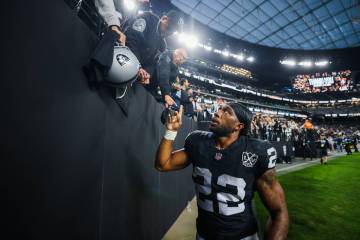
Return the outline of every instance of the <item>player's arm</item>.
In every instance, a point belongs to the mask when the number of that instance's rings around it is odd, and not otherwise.
[[[155,168],[160,171],[172,171],[182,169],[189,165],[189,162],[187,154],[184,149],[179,150],[173,152],[173,144],[174,140],[172,135],[176,134],[177,130],[181,127],[182,122],[183,106],[180,106],[179,112],[176,112],[175,116],[169,116],[165,125],[167,132],[161,141],[159,146],[157,150],[155,161]]]
[[[270,213],[270,217],[267,224],[265,234],[265,240],[278,240],[287,239],[289,221],[288,212],[284,192],[276,177],[275,169],[271,169],[264,172],[257,180],[257,186],[258,192],[263,203]]]

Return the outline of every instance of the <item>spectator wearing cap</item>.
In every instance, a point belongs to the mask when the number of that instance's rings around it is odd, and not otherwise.
[[[181,15],[178,11],[171,10],[160,18],[156,15],[150,12],[145,12],[139,15],[128,23],[125,32],[127,39],[126,46],[128,46],[140,61],[142,73],[150,76],[150,78],[154,76],[159,56],[166,50],[167,46],[165,39],[176,31],[181,31],[183,22]]]

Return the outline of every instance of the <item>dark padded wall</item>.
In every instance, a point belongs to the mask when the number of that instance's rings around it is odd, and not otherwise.
[[[159,119],[162,108],[140,85],[135,87],[128,117],[124,116],[108,90],[91,91],[81,70],[81,66],[86,63],[97,39],[69,7],[62,1],[47,1],[7,1],[2,8],[2,32],[7,34],[2,38],[1,79],[1,119],[0,158],[5,169],[2,175],[6,187],[8,204],[4,205],[8,213],[4,220],[8,223],[7,230],[12,233],[6,239],[160,239],[171,225],[193,195],[191,179],[191,169],[173,173],[159,173],[153,168],[154,154],[163,132]],[[176,147],[181,147],[185,136],[193,127],[191,121],[185,121],[176,143]]]

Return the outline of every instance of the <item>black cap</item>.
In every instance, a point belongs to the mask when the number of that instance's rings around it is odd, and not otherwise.
[[[244,124],[244,128],[241,131],[241,135],[246,135],[250,134],[251,127],[251,123],[253,115],[249,109],[240,103],[234,102],[227,104],[234,110],[235,114],[240,122]]]
[[[184,20],[181,13],[178,11],[174,10],[170,10],[166,15],[168,18],[168,32],[172,33],[176,31],[181,32],[182,32],[184,23]]]

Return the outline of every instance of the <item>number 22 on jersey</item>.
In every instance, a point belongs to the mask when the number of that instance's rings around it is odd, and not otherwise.
[[[221,192],[216,192],[216,198],[219,205],[219,214],[225,215],[227,216],[237,214],[243,212],[245,209],[245,205],[243,201],[245,196],[245,190],[246,183],[243,178],[238,178],[225,174],[221,174],[217,179],[217,185],[221,186],[225,188],[230,185],[237,189],[236,194]],[[214,212],[213,201],[206,198],[202,199],[198,196],[201,194],[205,196],[210,197],[212,192],[211,183],[212,175],[209,169],[197,167],[194,167],[193,177],[198,180],[195,184],[196,192],[197,194],[198,206],[204,210],[211,212]]]

